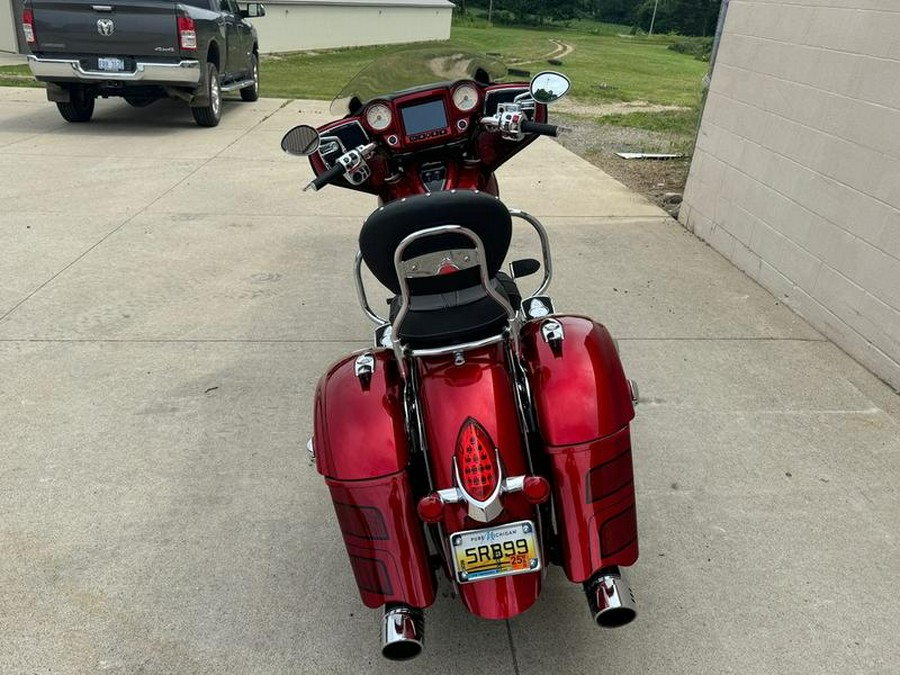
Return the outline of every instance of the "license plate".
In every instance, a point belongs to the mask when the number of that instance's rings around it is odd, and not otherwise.
[[[542,569],[534,524],[529,521],[520,521],[486,529],[465,531],[451,535],[450,541],[455,577],[461,583],[468,583],[492,578],[536,571]]]
[[[98,69],[104,71],[112,71],[117,72],[125,70],[125,63],[123,59],[111,57],[100,57],[98,60]]]

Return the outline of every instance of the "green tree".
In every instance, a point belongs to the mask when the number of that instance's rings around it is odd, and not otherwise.
[[[677,32],[684,35],[695,36],[708,36],[714,34],[717,23],[721,0],[659,0],[654,28],[654,32],[659,33]],[[656,0],[642,0],[635,12],[634,19],[638,26],[646,30],[649,28]]]

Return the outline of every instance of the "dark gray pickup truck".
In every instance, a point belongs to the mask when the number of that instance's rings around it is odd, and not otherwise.
[[[62,116],[69,122],[88,122],[93,115],[95,97],[121,96],[132,106],[141,107],[165,96],[181,99],[190,104],[196,122],[202,126],[217,126],[221,117],[221,93],[239,90],[244,101],[256,101],[259,89],[259,50],[256,29],[245,19],[264,16],[264,6],[256,3],[239,8],[235,0],[94,0],[25,0],[22,26],[31,52],[27,59],[34,77],[47,84],[48,99],[56,103]]]

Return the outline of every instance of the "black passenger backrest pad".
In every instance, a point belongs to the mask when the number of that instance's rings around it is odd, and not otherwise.
[[[483,241],[489,277],[493,278],[500,269],[510,246],[512,227],[509,211],[497,197],[480,192],[458,190],[419,195],[389,203],[372,213],[363,225],[359,239],[360,249],[367,265],[377,279],[394,293],[401,293],[394,264],[394,253],[404,238],[415,232],[443,225],[459,225],[473,231]],[[411,280],[410,287],[413,294],[447,292],[479,284],[477,268],[450,275]],[[404,259],[410,259],[424,254],[442,250],[473,248],[472,240],[460,235],[440,235],[415,242],[405,252]]]

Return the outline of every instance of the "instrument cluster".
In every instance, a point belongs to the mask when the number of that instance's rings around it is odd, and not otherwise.
[[[471,125],[476,123],[482,111],[484,97],[481,86],[473,81],[463,80],[448,86],[433,87],[369,102],[360,114],[363,124],[368,131],[396,152],[416,150],[429,145],[443,145],[464,138]]]

